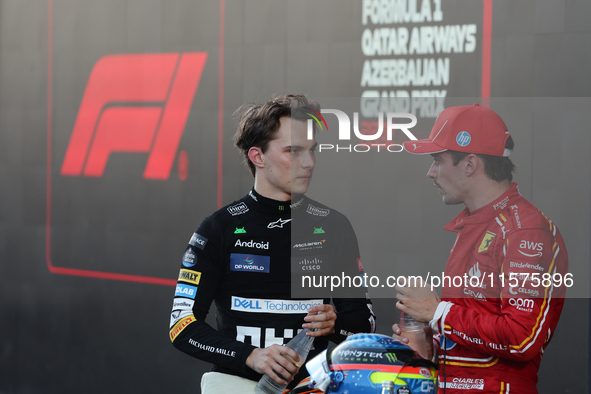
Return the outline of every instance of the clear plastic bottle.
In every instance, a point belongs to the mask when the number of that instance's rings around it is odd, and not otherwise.
[[[415,320],[410,316],[401,311],[399,326],[402,332],[401,335],[409,339],[408,347],[409,346],[418,353],[425,358],[429,357],[428,356],[428,349],[424,330],[425,324]]]
[[[298,354],[300,361],[296,362],[288,356],[283,356],[299,368],[303,365],[306,359],[314,341],[314,337],[307,336],[306,333],[314,330],[304,329],[288,342],[285,346],[291,348]],[[255,389],[255,394],[282,394],[287,385],[281,385],[277,383],[265,373],[258,383]]]
[[[394,394],[394,383],[391,381],[383,381],[382,384],[382,389],[381,394]]]

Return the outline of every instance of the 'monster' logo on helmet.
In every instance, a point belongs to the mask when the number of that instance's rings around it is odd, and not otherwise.
[[[380,394],[382,389],[382,382],[387,381],[393,382],[395,392],[421,393],[434,393],[437,375],[435,365],[414,352],[411,348],[392,338],[381,334],[357,334],[350,337],[334,349],[328,358],[331,380],[326,393],[333,393]]]

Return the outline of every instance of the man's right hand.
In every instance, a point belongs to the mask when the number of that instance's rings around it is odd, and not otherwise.
[[[298,374],[299,368],[282,355],[288,356],[296,362],[300,362],[299,356],[293,349],[275,344],[267,348],[257,348],[253,350],[246,360],[246,365],[250,368],[258,373],[267,375],[273,379],[277,384],[285,385],[294,379],[294,375]]]

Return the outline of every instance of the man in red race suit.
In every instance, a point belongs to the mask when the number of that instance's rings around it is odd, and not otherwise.
[[[445,204],[465,204],[465,209],[443,229],[457,233],[445,270],[440,299],[432,287],[409,286],[397,288],[397,308],[418,320],[429,324],[435,334],[432,352],[439,361],[439,393],[536,393],[537,373],[544,350],[551,340],[562,310],[566,289],[564,280],[569,278],[567,252],[561,236],[555,224],[520,194],[516,183],[511,182],[514,165],[508,157],[514,144],[505,124],[498,114],[488,108],[475,104],[471,106],[450,107],[441,112],[428,139],[404,142],[405,149],[412,154],[431,154],[434,160],[427,174],[441,195]],[[399,325],[394,325],[394,337],[401,338]]]

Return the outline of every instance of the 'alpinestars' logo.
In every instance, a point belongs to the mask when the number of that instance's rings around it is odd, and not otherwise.
[[[280,227],[278,228],[283,228],[283,225],[291,221],[293,219],[288,219],[284,220],[280,218],[277,221],[269,223],[267,227],[270,229],[273,228]]]

